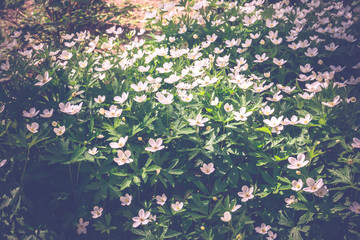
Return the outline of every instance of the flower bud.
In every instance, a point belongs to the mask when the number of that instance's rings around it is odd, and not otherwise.
[[[270,71],[265,73],[264,72],[264,76],[268,78],[270,77]]]
[[[347,163],[350,165],[352,165],[354,161],[352,160],[354,159],[349,158],[351,159],[348,159]]]
[[[105,109],[101,108],[100,110],[99,108],[99,114],[104,115],[105,113]]]
[[[318,64],[321,65],[323,64],[323,60],[319,59],[321,60],[318,60]]]
[[[211,126],[207,126],[206,129],[208,131],[212,130],[211,129]]]
[[[201,230],[205,230],[205,227],[203,226],[200,227]]]
[[[301,175],[301,172],[300,171],[296,171],[297,176],[298,175]]]
[[[59,124],[55,121],[53,121],[52,124],[53,127],[55,127]]]
[[[122,117],[122,120],[125,121],[126,120],[125,117]]]
[[[195,33],[193,36],[194,39],[197,39],[198,37],[197,33],[196,35]]]
[[[143,141],[142,137],[138,137],[139,142],[140,141]]]
[[[217,201],[218,200],[217,197],[214,196],[212,199],[214,200],[212,201]]]
[[[266,44],[265,43],[265,42],[262,38],[260,41],[261,46],[262,45]]]

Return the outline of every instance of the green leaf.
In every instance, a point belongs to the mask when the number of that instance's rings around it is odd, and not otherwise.
[[[279,219],[279,225],[290,227],[293,227],[295,224],[293,220],[288,216],[286,212],[281,210],[280,212]]]
[[[163,169],[159,166],[153,165],[151,166],[147,168],[146,167],[146,172],[155,171]]]
[[[76,147],[70,158],[70,161],[65,162],[62,164],[69,164],[82,161],[86,160],[86,159],[83,155],[83,154],[86,150],[88,148],[84,147],[81,147],[80,145]]]
[[[168,170],[168,173],[174,175],[181,175],[186,171],[179,169],[170,169],[172,170]]]
[[[133,178],[133,182],[138,186],[140,186],[141,182],[140,178],[138,176],[134,175]]]
[[[293,227],[295,228],[292,228],[289,235],[289,239],[294,240],[303,240],[303,238],[302,238],[298,228],[297,227]]]
[[[334,181],[334,183],[338,183],[336,182],[343,183],[347,183],[352,184],[352,181],[350,173],[350,169],[347,165],[345,168],[340,170],[334,169],[328,169],[331,174],[337,177]]]
[[[300,218],[298,222],[298,225],[301,225],[309,222],[313,220],[312,216],[315,214],[309,211],[307,212],[303,215]]]
[[[194,184],[202,191],[207,194],[209,194],[209,192],[205,185],[200,181],[193,181]]]
[[[134,228],[130,228],[130,231],[135,234],[138,235],[142,236],[146,236],[146,233],[144,231]]]
[[[275,183],[274,179],[264,170],[260,172],[262,173],[261,174],[264,180],[271,185],[274,185]]]
[[[257,131],[264,132],[270,135],[271,137],[272,135],[272,134],[269,128],[264,126],[265,127],[257,128],[254,130]]]
[[[333,201],[334,203],[340,200],[344,194],[344,192],[342,191],[337,191],[334,196],[333,199]]]
[[[128,177],[121,183],[120,187],[122,188],[120,190],[122,191],[124,189],[130,187],[132,181],[130,177]]]
[[[239,179],[240,175],[240,174],[237,168],[232,168],[228,174],[228,177],[233,186],[236,187],[238,184]]]
[[[295,209],[296,210],[308,210],[308,208],[306,207],[307,206],[299,202],[294,202],[296,203],[291,204],[291,207]]]
[[[109,213],[105,215],[105,221],[107,226],[109,226],[111,222],[111,214]]]
[[[172,238],[179,236],[183,233],[172,230],[168,230],[167,234],[164,236],[165,239]]]
[[[291,184],[291,182],[288,178],[279,176],[277,176],[277,179],[285,183]]]
[[[195,129],[191,128],[183,128],[176,132],[177,136],[178,135],[184,134],[185,135],[191,134],[196,132]]]

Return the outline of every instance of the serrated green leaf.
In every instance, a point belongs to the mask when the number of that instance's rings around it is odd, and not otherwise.
[[[271,137],[272,135],[272,134],[269,128],[267,127],[262,127],[260,128],[256,128],[255,131],[258,131],[266,133],[270,135]]]
[[[298,226],[299,225],[305,224],[313,220],[312,216],[315,214],[309,211],[307,212],[303,215],[300,218],[298,222]]]

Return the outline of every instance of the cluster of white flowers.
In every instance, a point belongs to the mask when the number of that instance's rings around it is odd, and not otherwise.
[[[270,5],[274,14],[270,17],[264,17],[262,6],[265,0],[254,0],[241,6],[234,2],[217,1],[215,6],[224,7],[227,13],[213,18],[201,14],[202,10],[210,5],[210,1],[202,0],[190,5],[191,13],[173,3],[161,5],[162,17],[155,11],[147,14],[145,18],[160,21],[166,27],[176,14],[182,14],[201,26],[211,25],[215,30],[206,34],[194,33],[185,22],[177,22],[175,36],[163,35],[154,37],[155,45],[149,48],[144,39],[139,39],[145,30],[129,32],[132,40],[125,47],[125,51],[112,53],[124,29],[115,25],[106,30],[108,38],[102,41],[98,36],[92,39],[89,31],[63,35],[63,49],[48,52],[51,69],[37,72],[33,86],[42,91],[59,83],[58,69],[68,72],[68,84],[70,89],[66,97],[58,96],[58,107],[44,109],[41,115],[38,106],[28,106],[29,111],[21,109],[26,122],[25,128],[33,134],[39,134],[43,129],[44,118],[52,119],[54,114],[79,119],[80,115],[99,113],[95,124],[100,133],[104,128],[103,121],[112,124],[125,123],[136,107],[143,107],[151,101],[155,116],[163,110],[186,108],[189,114],[180,117],[189,128],[206,137],[204,131],[211,131],[211,126],[221,122],[228,128],[238,128],[252,124],[261,127],[273,137],[280,136],[288,129],[304,129],[321,124],[319,120],[335,109],[355,103],[356,99],[348,89],[360,83],[360,77],[346,76],[344,69],[360,70],[360,61],[350,66],[339,62],[326,62],[326,57],[340,52],[349,46],[356,47],[357,40],[350,30],[356,20],[350,7],[344,6],[343,2],[335,2],[320,6],[320,1],[301,0],[302,7],[292,6],[286,0]],[[106,139],[106,146],[90,147],[86,153],[96,157],[105,148],[110,148],[114,166],[123,168],[136,162],[136,152],[131,147],[133,135],[129,134]],[[22,31],[15,31],[8,41],[2,43],[3,49],[12,50],[19,48],[19,38],[23,36],[28,44],[17,52],[32,67],[38,67],[46,60],[38,56],[45,52],[45,44],[34,40],[28,32],[24,37]],[[291,189],[296,192],[303,191],[322,198],[329,192],[322,178],[312,178],[307,175],[291,181]],[[148,145],[142,148],[149,155],[169,147],[166,137],[155,134],[148,138]],[[1,52],[0,83],[8,83],[15,75],[13,59],[4,57]],[[298,170],[305,167],[312,168],[311,160],[307,160],[302,150],[296,157],[286,157],[290,165],[282,166],[284,171]],[[243,185],[238,195],[244,203],[254,198],[259,190],[254,183]],[[156,220],[150,212],[142,209],[132,219],[134,228]],[[227,29],[235,24],[242,24],[252,30],[244,39],[235,34],[230,34]],[[58,136],[67,137],[64,133],[74,126],[64,120],[53,124],[53,132]],[[270,231],[271,227],[263,223],[254,230],[263,235],[268,234],[267,239],[275,239],[278,235]],[[210,177],[216,175],[213,161],[200,167],[201,172]],[[86,227],[89,223],[80,218],[77,227],[77,234],[86,233]],[[121,205],[127,206],[131,204],[133,196],[127,193],[120,197]],[[185,203],[177,201],[170,206],[174,212],[181,212]],[[360,147],[360,139],[352,136],[352,143],[347,140],[353,151]],[[127,73],[127,69],[134,74],[133,78],[124,74],[123,79],[116,79],[112,73]],[[95,206],[91,213],[94,218],[101,217],[103,209]],[[167,195],[156,195],[157,204],[163,206],[167,200]],[[89,84],[85,87],[74,80],[80,74]],[[230,222],[232,218],[230,211],[226,211],[220,220]],[[286,207],[298,201],[294,196],[285,199]],[[102,92],[110,83],[114,88],[109,96]],[[177,44],[188,36],[195,44]],[[355,201],[349,210],[359,213],[359,204]],[[295,68],[290,78],[284,69],[288,68]],[[312,105],[322,108],[322,112],[311,110]],[[77,48],[84,49],[84,54],[74,54]],[[6,104],[0,104],[0,114],[4,113]],[[97,138],[103,138],[109,135],[97,133]],[[318,20],[313,21],[307,17],[311,14]],[[224,171],[218,164],[216,170]],[[231,212],[241,207],[237,204]],[[4,159],[0,166],[6,164]]]

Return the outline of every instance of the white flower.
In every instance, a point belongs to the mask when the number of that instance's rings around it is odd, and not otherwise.
[[[98,97],[93,99],[95,100],[94,101],[97,103],[99,103],[99,104],[104,102],[106,98],[105,94],[104,96],[98,95]]]
[[[80,217],[79,222],[77,225],[77,234],[79,235],[83,233],[84,234],[88,233],[87,232],[87,229],[85,228],[89,225],[89,221],[83,222],[83,218],[81,218]]]
[[[111,142],[110,145],[111,148],[115,149],[124,147],[124,146],[126,143],[128,139],[128,136],[124,137],[120,137],[119,141],[117,142]]]
[[[123,206],[129,206],[131,203],[133,197],[127,193],[126,192],[125,196],[121,196],[120,199],[122,207]]]
[[[291,194],[290,198],[285,198],[286,206],[288,208],[292,207],[290,205],[298,201],[293,194],[292,196]]]
[[[77,114],[80,111],[83,104],[83,102],[82,102],[78,105],[71,105],[70,101],[69,103],[68,101],[65,105],[64,103],[59,103],[59,107],[61,112],[71,115]]]
[[[101,206],[100,208],[97,206],[96,205],[93,209],[93,211],[91,211],[92,217],[93,218],[95,219],[101,216],[102,214],[103,209]]]
[[[60,54],[59,59],[63,60],[66,61],[64,60],[69,60],[73,55],[72,53],[65,50],[63,52],[62,50],[61,56]]]
[[[328,190],[326,185],[323,185],[322,187],[315,192],[314,191],[314,195],[322,198],[330,191]]]
[[[226,211],[224,214],[223,218],[222,216],[221,219],[222,221],[227,222],[231,221],[231,215],[229,211]]]
[[[166,96],[160,92],[157,92],[156,95],[156,97],[155,97],[160,103],[165,104],[171,104],[173,101],[173,95],[169,93],[166,95],[168,96]]]
[[[140,82],[137,84],[132,84],[129,86],[137,92],[143,91],[147,91],[148,89],[148,85],[147,87],[148,83],[146,82]]]
[[[353,140],[352,147],[355,148],[360,148],[360,139],[356,138],[353,138]]]
[[[37,115],[40,111],[38,110],[37,112],[36,109],[34,107],[32,108],[30,108],[29,112],[28,112],[24,110],[23,112],[23,116],[28,118],[32,118]]]
[[[98,153],[98,149],[95,147],[93,148],[88,150],[88,153],[91,155],[96,155]]]
[[[280,60],[276,58],[274,58],[273,61],[273,63],[281,67],[281,66],[287,62],[287,60],[281,59]]]
[[[312,119],[313,118],[309,115],[311,114],[308,114],[304,117],[306,118],[300,118],[298,122],[299,123],[303,124],[304,125],[308,124]]]
[[[248,116],[249,116],[253,113],[251,112],[246,112],[246,108],[245,107],[241,107],[239,111],[240,112],[236,112],[234,111],[233,113],[235,117],[235,120],[238,121],[246,121]]]
[[[129,95],[129,93],[127,92],[123,92],[121,96],[120,98],[120,96],[116,96],[114,97],[114,101],[119,104],[123,104],[127,99]]]
[[[180,211],[183,207],[183,202],[179,202],[177,201],[176,203],[171,205],[172,209],[175,211]]]
[[[138,68],[139,72],[146,72],[150,69],[150,65],[146,66],[148,67],[140,66]]]
[[[47,110],[49,109],[44,109],[42,114],[39,115],[43,118],[48,118],[52,117],[53,113],[53,109]]]
[[[265,108],[261,108],[261,112],[262,114],[267,116],[272,114],[275,110],[274,108],[272,109],[271,107],[267,106],[263,107]]]
[[[276,238],[277,236],[277,234],[272,232],[273,231],[268,231],[268,237],[266,237],[266,240],[272,240]]]
[[[306,166],[307,163],[309,163],[309,161],[305,161],[305,154],[301,153],[297,155],[297,159],[296,159],[293,157],[289,157],[288,160],[291,165],[286,166],[290,169],[298,169],[303,167]]]
[[[355,213],[360,214],[360,204],[357,202],[353,202],[351,206],[350,205],[350,210]]]
[[[274,97],[267,97],[266,99],[269,101],[277,102],[281,100],[283,97],[283,95],[280,95],[281,91],[279,91],[272,96]]]
[[[38,132],[39,124],[35,122],[30,125],[28,123],[26,126],[29,131],[33,133],[37,133]]]
[[[121,115],[122,111],[122,109],[118,109],[117,106],[113,105],[111,105],[109,109],[110,110],[105,110],[105,117],[110,118],[119,117]]]
[[[199,113],[196,117],[196,119],[188,119],[189,122],[191,126],[195,126],[196,125],[200,127],[206,126],[203,124],[209,121],[209,119],[207,118],[203,118]]]
[[[256,60],[252,61],[255,62],[261,63],[265,61],[270,57],[268,57],[266,55],[266,53],[263,53],[261,56],[258,54],[255,55]]]
[[[5,109],[5,104],[4,104],[0,102],[0,113],[2,113]]]
[[[142,210],[139,210],[138,217],[133,217],[132,219],[134,222],[132,226],[134,227],[132,228],[135,228],[139,226],[140,225],[144,225],[149,224],[147,223],[151,220],[147,219],[150,217],[151,213],[148,211],[145,212],[144,209],[140,209]]]
[[[284,116],[279,116],[281,117],[277,118],[273,116],[270,120],[266,119],[263,120],[265,124],[266,124],[270,127],[274,127],[272,128],[279,126],[281,124],[283,117]]]
[[[171,69],[173,65],[173,63],[171,62],[165,62],[163,65],[163,67],[156,68],[156,70],[160,73],[168,73],[172,71],[172,69]]]
[[[254,196],[253,193],[252,195],[254,189],[253,187],[249,188],[246,185],[242,187],[242,192],[238,192],[238,196],[242,198],[241,201],[244,202],[245,202],[255,197]]]
[[[318,50],[315,46],[315,48],[308,48],[306,53],[305,51],[305,55],[309,57],[314,57],[318,54]]]
[[[298,95],[302,98],[308,100],[312,98],[315,94],[316,93],[312,93],[308,94],[307,92],[302,93],[304,94],[299,93]]]
[[[114,160],[119,166],[123,165],[127,163],[128,164],[134,161],[132,160],[134,159],[128,158],[131,156],[131,152],[128,150],[124,151],[120,150],[117,151],[118,158],[114,158]]]
[[[303,182],[302,179],[297,180],[299,181],[293,180],[292,183],[292,187],[291,189],[295,191],[299,191],[301,190],[303,186]]]
[[[205,164],[205,162],[202,167],[200,167],[201,170],[204,174],[208,175],[215,171],[214,165],[213,163]]]
[[[64,134],[65,130],[65,126],[59,126],[58,128],[54,128],[53,131],[57,134],[55,135],[60,136]]]
[[[146,95],[145,94],[140,96],[136,96],[132,99],[135,101],[140,103],[145,101],[146,99]]]
[[[271,229],[271,226],[269,225],[264,224],[266,223],[262,223],[260,227],[256,227],[255,230],[256,232],[264,235],[268,233],[267,232]]]
[[[88,63],[87,60],[83,60],[85,61],[79,61],[79,67],[81,68],[85,68],[86,67]]]
[[[210,105],[215,106],[219,103],[219,101],[218,97],[215,97],[214,100],[213,99],[210,103]]]
[[[332,102],[322,102],[322,104],[329,107],[333,107],[339,104],[342,100],[341,100],[339,95],[334,97]]]
[[[47,83],[53,79],[50,76],[49,78],[49,73],[46,71],[44,74],[44,76],[40,75],[41,74],[37,75],[36,80],[40,81],[34,85],[36,86],[42,86],[46,84]]]
[[[151,147],[146,147],[145,149],[146,151],[155,152],[163,149],[166,146],[162,146],[163,140],[160,138],[159,138],[155,141],[154,139],[150,138],[149,143]]]
[[[96,67],[94,68],[95,70],[100,72],[108,70],[113,66],[110,62],[109,60],[105,60],[102,64],[103,65],[99,68],[100,67]]]
[[[162,205],[160,206],[164,205],[167,199],[167,196],[164,194],[160,195],[162,196],[158,195],[156,197],[157,204]]]
[[[4,166],[6,164],[7,160],[5,158],[4,160],[0,161],[0,168]]]
[[[241,205],[234,205],[232,209],[231,208],[231,212],[235,212],[236,211],[240,208],[241,208]]]
[[[227,112],[229,112],[233,111],[233,105],[228,103],[227,102],[224,106],[224,110]]]
[[[320,178],[316,183],[313,178],[308,178],[306,181],[306,182],[308,186],[309,187],[304,188],[303,190],[306,192],[314,193],[320,189],[324,184],[322,179]]]

